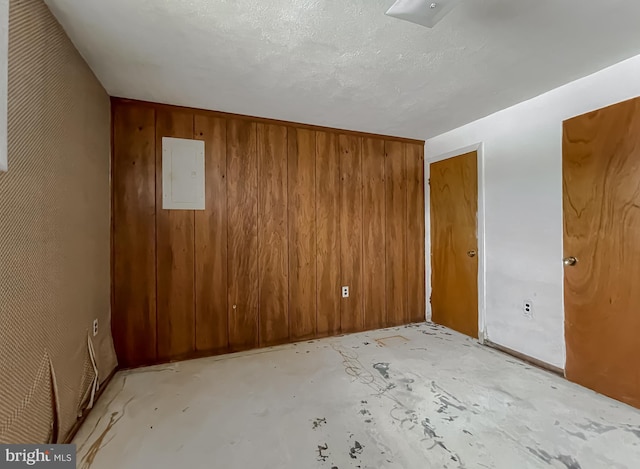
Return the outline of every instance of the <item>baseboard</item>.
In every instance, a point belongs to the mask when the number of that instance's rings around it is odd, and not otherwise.
[[[538,368],[551,372],[564,378],[565,377],[564,370],[549,364],[537,359],[533,358],[521,353],[513,350],[509,348],[496,344],[485,338],[482,344],[512,356]]]
[[[94,405],[91,409],[83,411],[82,415],[76,421],[66,436],[62,443],[65,444],[70,444],[73,439],[88,416],[92,412],[95,407],[95,405],[109,384],[115,374],[119,369],[117,366],[107,377],[101,385],[99,391],[95,394]]]
[[[376,328],[367,328],[358,331],[344,332],[340,332],[333,334],[329,333],[325,335],[316,335],[285,340],[276,343],[266,344],[262,344],[254,347],[240,348],[234,349],[229,347],[210,350],[194,351],[179,355],[142,363],[128,364],[122,357],[118,357],[119,371],[131,370],[148,367],[198,359],[229,355],[241,352],[259,351],[263,351],[269,348],[285,345],[289,345],[333,337],[339,337],[347,335],[369,332],[407,326],[414,324],[422,324],[425,322],[410,322],[405,324],[392,325]]]

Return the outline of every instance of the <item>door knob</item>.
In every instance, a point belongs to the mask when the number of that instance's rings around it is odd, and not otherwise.
[[[476,252],[477,251],[471,250],[467,252],[467,255],[472,258],[476,256]]]
[[[578,260],[578,259],[572,256],[563,259],[563,262],[565,266],[573,266],[577,264]]]

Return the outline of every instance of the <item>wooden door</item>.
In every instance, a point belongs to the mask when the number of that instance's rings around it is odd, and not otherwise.
[[[472,337],[478,337],[478,286],[477,207],[477,151],[469,153],[430,164],[430,191],[432,287],[431,300],[433,321]]]
[[[636,407],[640,407],[640,373],[637,361],[640,356],[640,290],[637,286],[640,275],[640,98],[638,98],[568,120],[564,124],[563,155],[564,249],[566,263],[571,264],[572,257],[578,259],[574,265],[566,265],[564,286],[565,306],[566,373],[568,379]]]

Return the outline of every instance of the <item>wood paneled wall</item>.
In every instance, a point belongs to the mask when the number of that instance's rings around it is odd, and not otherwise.
[[[130,367],[397,325],[425,320],[424,182],[423,143],[419,142],[141,102],[113,99],[113,333],[120,365]],[[206,210],[162,210],[162,138],[166,136],[204,140],[206,153]],[[341,298],[342,285],[350,286],[350,298]]]

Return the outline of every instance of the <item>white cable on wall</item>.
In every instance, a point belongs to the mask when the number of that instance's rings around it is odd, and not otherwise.
[[[91,390],[91,396],[88,404],[86,409],[90,409],[93,407],[96,394],[99,389],[99,381],[98,370],[96,361],[95,350],[91,338],[90,334],[88,332],[87,336],[88,342],[88,348],[91,361],[94,372],[94,379],[92,383]]]
[[[49,364],[52,393],[52,399],[54,407],[53,411],[52,434],[52,443],[59,443],[60,433],[60,418],[61,412],[58,385],[55,370],[50,355],[45,351],[45,357]]]

